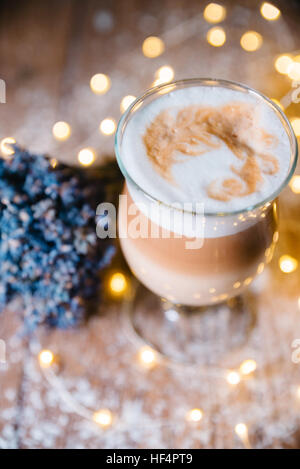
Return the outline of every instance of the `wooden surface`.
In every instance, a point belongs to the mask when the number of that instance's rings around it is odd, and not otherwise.
[[[128,340],[122,323],[120,303],[109,301],[101,306],[102,314],[78,331],[54,331],[49,334],[42,330],[32,339],[22,337],[16,312],[22,304],[0,315],[0,337],[7,342],[7,365],[0,365],[0,447],[102,448],[109,447],[237,448],[243,446],[234,433],[234,425],[240,421],[251,422],[250,434],[254,447],[300,447],[297,430],[300,405],[295,396],[300,377],[300,367],[291,362],[291,341],[300,337],[298,300],[299,273],[286,277],[278,271],[278,256],[288,248],[297,254],[299,250],[299,231],[293,222],[299,216],[298,199],[287,190],[282,200],[284,207],[283,238],[270,272],[258,295],[259,323],[243,359],[255,354],[259,366],[256,378],[235,390],[224,385],[224,377],[192,376],[161,366],[146,371],[136,362],[137,346]],[[97,149],[99,163],[104,154],[112,154],[112,138],[101,136],[96,128],[103,117],[111,116],[118,120],[120,99],[127,94],[137,95],[152,84],[155,71],[161,65],[168,64],[174,66],[176,78],[199,76],[214,76],[242,81],[261,90],[272,97],[281,98],[289,89],[289,82],[274,72],[273,62],[276,54],[300,49],[298,29],[299,11],[296,2],[281,2],[285,21],[279,25],[267,23],[258,15],[258,2],[228,2],[227,44],[221,49],[211,48],[204,39],[208,28],[201,15],[205,2],[173,0],[147,1],[88,1],[56,0],[12,1],[0,3],[0,77],[7,82],[7,104],[0,106],[0,137],[13,136],[22,144],[36,151],[49,153],[75,165],[78,148],[91,145]],[[116,416],[116,423],[106,431],[77,414],[60,387],[89,409],[110,408]],[[64,367],[58,372],[61,387],[51,384],[40,369],[37,358],[39,347],[50,348],[60,355]],[[164,36],[167,50],[163,56],[153,60],[144,58],[140,51],[144,37],[152,34]],[[264,35],[264,47],[253,56],[239,47],[239,38],[246,29],[257,29]],[[112,88],[106,96],[93,96],[88,85],[90,77],[97,72],[106,73],[112,77]],[[72,138],[64,144],[55,143],[51,133],[52,124],[58,120],[67,120],[72,126]],[[204,408],[205,416],[201,424],[191,425],[185,421],[185,413],[194,406]],[[290,116],[299,112],[298,106],[289,108]],[[103,27],[103,11],[109,14]],[[270,365],[275,371],[270,379]],[[274,424],[282,422],[281,430]]]

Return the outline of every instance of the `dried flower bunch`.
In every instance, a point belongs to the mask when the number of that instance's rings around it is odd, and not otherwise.
[[[33,155],[15,146],[15,154],[8,159],[0,159],[0,231],[1,235],[0,248],[0,306],[2,310],[16,295],[22,298],[24,306],[24,321],[27,330],[33,330],[39,323],[64,328],[78,324],[84,318],[87,302],[97,297],[100,285],[99,272],[109,261],[114,251],[114,247],[101,240],[97,239],[95,229],[95,207],[105,196],[104,184],[90,184],[85,172],[58,163],[54,168],[50,159],[42,155]]]

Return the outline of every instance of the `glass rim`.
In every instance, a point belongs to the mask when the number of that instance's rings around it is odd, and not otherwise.
[[[115,135],[115,153],[119,167],[125,179],[129,181],[136,189],[140,191],[151,201],[162,205],[173,210],[180,210],[165,201],[160,200],[146,191],[131,177],[122,161],[121,152],[121,141],[124,130],[132,114],[137,111],[146,99],[158,93],[162,90],[170,88],[173,92],[175,88],[195,85],[210,86],[216,86],[233,89],[249,93],[258,97],[264,101],[270,106],[279,117],[284,127],[290,142],[290,168],[284,180],[278,188],[267,197],[260,201],[244,208],[232,211],[220,211],[206,212],[204,209],[204,216],[210,216],[219,217],[240,215],[258,209],[275,200],[290,181],[296,168],[298,156],[298,145],[296,136],[289,120],[280,107],[273,101],[262,93],[248,86],[235,81],[211,78],[192,78],[174,81],[162,84],[149,89],[142,95],[136,98],[134,102],[130,105],[120,118]],[[195,213],[195,212],[184,210],[187,213]]]

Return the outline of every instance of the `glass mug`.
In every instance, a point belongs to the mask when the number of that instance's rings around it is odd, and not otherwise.
[[[165,339],[158,345],[155,339],[155,329],[170,328],[169,322],[177,322],[178,327],[172,338],[173,343],[180,336],[180,348],[185,341],[201,340],[208,335],[202,330],[199,339],[196,329],[204,326],[191,321],[192,313],[207,311],[210,315],[225,302],[230,307],[229,299],[240,296],[271,260],[278,237],[277,224],[277,197],[292,177],[297,161],[297,141],[287,118],[273,102],[254,90],[236,83],[222,80],[190,79],[167,84],[151,89],[133,103],[121,118],[116,135],[115,147],[118,163],[125,178],[124,194],[120,197],[119,212],[119,230],[121,247],[128,264],[135,275],[150,292],[142,291],[142,301],[130,305],[134,329],[145,341],[172,358],[180,356],[180,361],[185,361],[185,356],[164,350]],[[164,203],[145,191],[132,177],[122,158],[122,140],[127,125],[131,118],[149,103],[163,94],[179,89],[198,86],[217,86],[255,95],[274,111],[280,119],[290,141],[290,166],[285,180],[277,190],[266,199],[243,210],[223,213],[206,212],[201,206],[198,212],[194,207],[188,209]],[[152,296],[151,291],[163,300],[155,306],[146,306],[145,296]],[[143,233],[129,233],[129,227],[136,224],[135,219],[145,227]],[[154,318],[154,310],[158,324],[152,324],[153,331],[149,333],[149,313]],[[138,327],[134,323],[134,318],[137,311],[140,315]],[[189,232],[198,221],[198,231],[193,230],[193,237]],[[221,333],[231,334],[229,330]],[[194,361],[187,357],[187,362]]]

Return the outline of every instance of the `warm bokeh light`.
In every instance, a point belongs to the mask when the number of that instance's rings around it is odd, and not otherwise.
[[[289,185],[292,191],[296,194],[300,194],[300,175],[294,175],[289,183]]]
[[[131,104],[135,101],[136,97],[132,95],[126,95],[122,100],[120,106],[120,110],[122,113],[126,111]]]
[[[16,144],[16,140],[12,137],[7,137],[3,139],[2,139],[0,144],[1,152],[3,156],[12,156],[15,152],[15,150],[9,145],[13,145]]]
[[[282,272],[287,273],[291,273],[295,271],[297,269],[298,265],[298,261],[294,258],[288,255],[284,255],[280,257],[279,262],[279,266]]]
[[[291,124],[295,133],[295,134],[298,138],[300,135],[300,118],[295,118],[291,119]]]
[[[296,62],[292,61],[294,62],[290,64],[287,70],[287,74],[290,79],[295,80],[300,80],[300,63],[298,62]]]
[[[59,161],[55,158],[51,158],[50,163],[53,168],[55,168],[57,166],[58,162]]]
[[[280,16],[281,13],[279,9],[270,3],[268,2],[264,2],[261,6],[260,11],[262,16],[267,20],[272,21],[277,20]]]
[[[105,135],[111,135],[115,132],[116,128],[116,123],[114,119],[112,118],[106,118],[100,123],[99,130]]]
[[[249,359],[242,362],[242,364],[240,366],[240,372],[244,375],[248,375],[252,373],[256,370],[257,366],[255,360]]]
[[[111,277],[109,282],[109,286],[112,293],[117,295],[122,293],[126,290],[127,286],[127,282],[126,278],[124,274],[120,272],[115,272]]]
[[[203,14],[205,20],[210,23],[218,23],[224,20],[226,16],[226,11],[225,7],[219,4],[215,3],[209,3],[205,8]]]
[[[107,427],[111,425],[113,420],[113,417],[111,411],[108,409],[101,409],[93,414],[93,421],[102,427]]]
[[[233,286],[233,288],[237,289],[238,288],[241,286],[241,282],[237,281],[239,282],[235,282]]]
[[[207,40],[209,44],[215,47],[219,47],[223,46],[226,41],[226,34],[223,28],[219,27],[212,27],[207,33]]]
[[[154,84],[155,86],[161,84],[170,82],[174,77],[174,71],[172,67],[167,65],[160,67],[156,72],[155,77],[156,75],[156,81],[155,79]]]
[[[143,54],[147,57],[150,58],[154,58],[159,56],[164,52],[165,48],[164,42],[161,38],[154,36],[150,36],[144,40],[142,47]]]
[[[264,271],[265,265],[263,262],[259,264],[257,270],[257,274],[259,275]]]
[[[253,278],[251,277],[249,277],[244,280],[244,285],[249,286],[247,285],[251,285],[250,284],[253,280]]]
[[[139,352],[138,357],[141,364],[146,367],[152,367],[156,364],[157,360],[157,356],[156,353],[151,347],[145,346],[146,347],[142,347]]]
[[[67,122],[63,121],[60,121],[55,123],[52,129],[52,132],[55,139],[61,141],[67,140],[70,137],[71,133],[71,128],[69,124]]]
[[[106,75],[101,73],[98,73],[93,76],[90,81],[90,87],[92,91],[96,94],[103,94],[107,92],[110,88],[111,86],[111,82],[110,78]]]
[[[95,153],[93,149],[91,148],[83,148],[78,154],[78,161],[84,166],[88,166],[92,164],[95,160]]]
[[[288,55],[285,54],[278,57],[277,57],[274,64],[275,68],[279,73],[283,74],[287,74],[288,72],[289,67],[293,64],[293,59]]]
[[[272,101],[283,111],[284,111],[284,107],[279,100],[275,98],[271,98]]]
[[[236,371],[229,371],[226,377],[227,382],[232,385],[236,385],[239,384],[241,379],[239,373]]]
[[[235,426],[235,433],[242,439],[247,438],[248,434],[248,429],[247,425],[243,423],[240,423]]]
[[[261,35],[255,31],[249,31],[245,33],[241,37],[240,41],[241,47],[245,50],[251,52],[258,50],[262,45],[263,41],[263,39]]]
[[[39,362],[41,367],[45,368],[49,368],[54,362],[54,354],[49,350],[42,350],[39,354]]]
[[[198,422],[202,420],[203,416],[204,415],[202,410],[199,408],[195,408],[190,410],[189,410],[186,415],[186,420],[192,422]]]

